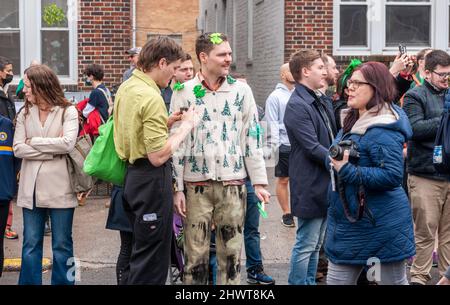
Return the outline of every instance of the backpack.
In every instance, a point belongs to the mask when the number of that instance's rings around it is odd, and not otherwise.
[[[108,93],[103,90],[103,89],[98,87],[97,89],[99,89],[103,94],[108,103],[108,115],[111,116],[113,109],[114,105],[112,100],[111,95],[108,89],[105,89],[109,92]],[[103,125],[105,123],[102,117],[102,121]]]
[[[450,174],[450,91],[447,91],[444,102],[444,109],[442,115],[440,124],[436,136],[434,145],[433,158],[433,164],[437,172],[441,174],[448,175]]]

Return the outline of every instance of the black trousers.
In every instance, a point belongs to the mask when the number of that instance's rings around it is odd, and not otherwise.
[[[146,159],[139,159],[133,165],[129,165],[125,179],[123,201],[124,209],[130,221],[133,230],[132,249],[130,261],[130,268],[127,284],[147,284],[162,285],[166,283],[170,260],[170,254],[172,235],[173,203],[173,195],[171,166],[169,162],[159,167],[155,167]]]
[[[116,270],[117,284],[120,285],[126,285],[128,282],[130,267],[130,261],[132,249],[132,242],[133,234],[129,232],[124,231],[120,231],[120,239],[121,241],[120,250],[116,266]]]
[[[2,275],[3,268],[4,262],[4,235],[7,223],[7,220],[9,212],[9,201],[7,202],[0,202],[0,278]]]

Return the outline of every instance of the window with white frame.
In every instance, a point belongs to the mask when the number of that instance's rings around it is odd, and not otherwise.
[[[77,36],[76,32],[77,20],[77,0],[0,0],[0,51],[0,55],[10,58],[13,62],[15,75],[21,75],[33,59],[51,67],[65,84],[77,82]]]
[[[0,55],[7,58],[12,61],[13,65],[14,73],[17,74],[19,73],[20,63],[20,35],[19,12],[19,0],[0,0],[1,9],[0,12]]]
[[[449,21],[450,5],[450,0],[334,0],[334,37],[333,42],[335,55],[350,55],[395,54],[398,50],[398,44],[401,43],[407,46],[408,51],[416,51],[426,47],[449,49],[450,45],[450,25]]]

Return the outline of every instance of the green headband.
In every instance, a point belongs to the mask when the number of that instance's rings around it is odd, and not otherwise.
[[[358,59],[352,59],[349,65],[346,69],[343,74],[342,81],[342,87],[345,87],[345,84],[347,80],[351,75],[356,68],[362,64],[362,62]]]

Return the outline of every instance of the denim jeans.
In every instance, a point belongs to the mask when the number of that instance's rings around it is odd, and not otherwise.
[[[406,272],[406,265],[404,260],[399,262],[383,263],[379,264],[379,269],[375,268],[374,271],[368,272],[376,279],[378,276],[379,284],[384,285],[408,285],[408,282]],[[329,261],[327,279],[327,285],[357,285],[358,277],[366,266],[362,265],[354,265],[334,264]],[[379,274],[375,273],[379,270]]]
[[[56,209],[38,208],[34,206],[32,211],[23,207],[23,220],[24,228],[23,235],[22,262],[19,280],[19,285],[42,285],[42,267],[43,249],[44,229],[47,210],[50,212],[50,217],[52,229],[52,243],[53,261],[51,283],[53,285],[73,285],[75,277],[74,268],[72,229],[74,208]]]
[[[249,179],[246,180],[247,194],[247,203],[244,226],[244,241],[246,256],[246,270],[262,265],[262,257],[260,247],[259,218],[260,220],[259,210],[258,212],[257,204],[259,200],[255,194],[254,189]]]
[[[298,227],[296,235],[296,241],[292,253],[290,265],[290,271],[288,281],[289,285],[315,285],[317,281],[315,281],[320,249],[324,238],[326,226],[326,218],[302,219],[298,218]]]

